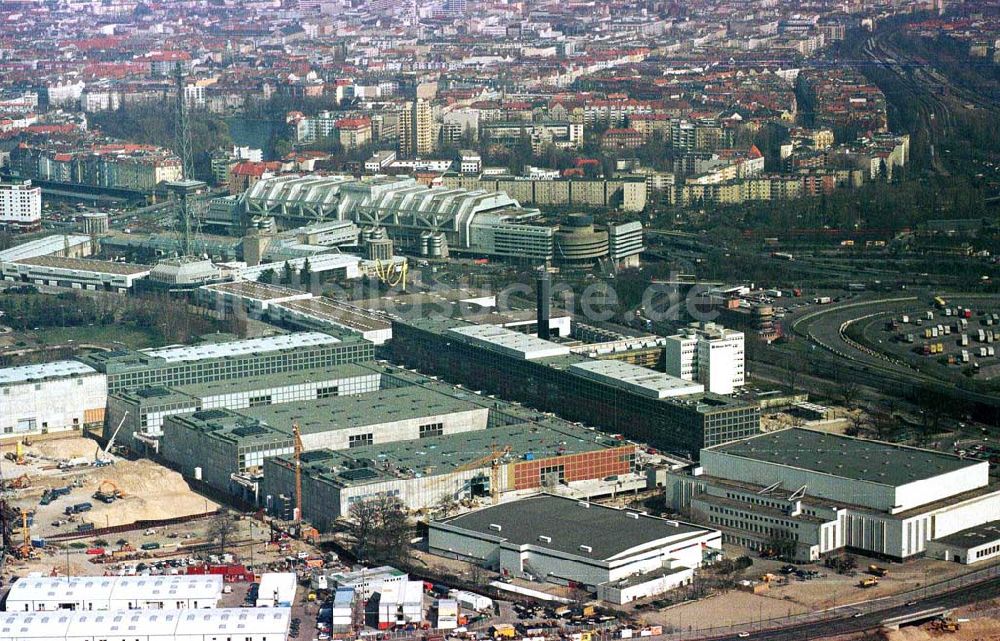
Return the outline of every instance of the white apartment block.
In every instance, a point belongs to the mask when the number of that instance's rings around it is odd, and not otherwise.
[[[30,180],[0,183],[0,225],[5,226],[32,228],[39,226],[41,220],[41,187],[33,187]]]
[[[683,379],[702,383],[708,391],[719,394],[730,394],[745,384],[744,334],[712,323],[702,323],[686,328],[679,334],[666,338],[665,353],[665,372]]]
[[[83,93],[80,98],[82,111],[89,113],[93,112],[117,110],[120,106],[121,102],[121,96],[118,91],[100,89],[102,90],[88,90]]]

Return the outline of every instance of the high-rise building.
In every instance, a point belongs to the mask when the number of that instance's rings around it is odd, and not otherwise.
[[[425,100],[419,99],[414,102],[408,102],[404,108],[399,128],[399,152],[402,157],[410,157],[426,155],[433,153],[435,146],[434,123],[431,105]]]
[[[28,230],[39,228],[41,221],[41,187],[33,187],[30,180],[23,181],[0,182],[0,226]]]
[[[718,394],[730,394],[745,384],[744,353],[744,334],[712,323],[701,323],[685,329],[679,334],[666,338],[665,353],[665,370],[669,374],[683,379],[702,383],[708,391]]]

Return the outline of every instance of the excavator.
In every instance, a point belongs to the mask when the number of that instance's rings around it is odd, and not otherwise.
[[[93,498],[101,501],[107,504],[113,503],[117,500],[124,498],[125,494],[119,489],[115,483],[109,480],[103,480],[94,494]]]

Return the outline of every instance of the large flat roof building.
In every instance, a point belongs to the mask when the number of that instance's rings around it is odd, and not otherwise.
[[[721,535],[717,530],[651,516],[632,510],[624,510],[548,494],[542,494],[520,500],[491,507],[429,524],[428,546],[431,552],[484,565],[508,577],[527,578],[567,585],[580,584],[597,591],[600,598],[621,604],[691,582],[693,571],[721,550]]]
[[[1000,519],[1000,486],[990,485],[989,462],[962,458],[945,453],[797,428],[791,428],[701,450],[699,467],[667,474],[667,503],[675,509],[690,509],[703,522],[720,528],[730,542],[758,549],[778,548],[787,556],[808,560],[844,548],[900,559],[924,553],[929,543],[976,525]]]
[[[360,337],[346,333],[336,336],[334,332],[300,332],[238,341],[230,336],[189,346],[174,346],[149,350],[120,350],[88,354],[78,359],[108,376],[108,393],[115,394],[125,390],[159,386],[167,387],[233,379],[369,360],[374,356],[374,346]]]
[[[294,402],[299,402],[374,391],[380,388],[380,373],[353,363],[342,364],[232,379],[219,380],[168,387],[156,386],[118,392],[108,398],[108,421],[106,427],[108,439],[122,424],[124,432],[120,438],[130,435],[138,441],[135,446],[147,445],[158,452],[164,417],[171,415],[213,409],[231,409],[235,410]]]
[[[463,433],[460,438],[448,435],[427,436],[355,448],[308,452],[303,479],[303,502],[306,519],[324,529],[331,527],[337,518],[345,516],[354,503],[382,495],[396,496],[411,510],[424,510],[438,506],[445,499],[452,501],[558,486],[571,482],[615,476],[632,471],[635,465],[635,446],[557,419],[544,419],[520,423],[503,424]],[[276,498],[283,493],[289,495],[294,485],[294,459],[287,455],[265,461],[263,494]]]
[[[701,448],[758,434],[760,429],[760,411],[757,406],[735,398],[704,392],[695,385],[670,379],[666,375],[632,365],[596,359],[572,351],[564,345],[496,327],[482,327],[456,318],[393,320],[393,339],[389,346],[395,361],[450,381],[543,409],[573,420],[584,421],[603,429],[659,448],[694,458]]]
[[[560,419],[462,389],[401,369],[373,363],[350,366],[378,375],[378,390],[278,404],[252,406],[237,410],[207,408],[193,413],[168,415],[163,419],[162,456],[181,472],[216,489],[266,506],[274,514],[287,515],[294,492],[293,425],[298,425],[305,453],[304,503],[307,517],[320,528],[327,528],[359,499],[387,492],[400,497],[412,510],[434,507],[446,496],[459,500],[587,480],[594,481],[634,472],[636,445]]]
[[[0,271],[4,280],[67,288],[124,293],[132,289],[136,281],[150,275],[151,266],[90,259],[47,255],[41,255],[8,262],[0,262]]]

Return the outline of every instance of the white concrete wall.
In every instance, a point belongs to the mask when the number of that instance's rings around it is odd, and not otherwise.
[[[797,463],[794,457],[782,463],[772,463],[729,455],[718,450],[704,449],[701,453],[700,462],[708,474],[732,480],[737,480],[765,487],[769,486],[777,480],[781,480],[783,489],[791,491],[803,485],[807,486],[809,495],[888,512],[896,503],[895,488],[887,485],[826,475],[795,467]],[[803,453],[804,461],[810,453]]]
[[[0,436],[34,434],[82,428],[85,422],[85,410],[101,410],[107,406],[107,380],[105,374],[96,373],[4,386],[0,392]],[[27,429],[30,420],[34,420],[34,429]]]
[[[396,421],[311,434],[303,434],[302,439],[306,451],[326,448],[334,450],[349,450],[349,436],[372,433],[374,444],[419,439],[419,426],[431,423],[442,423],[444,436],[486,429],[489,412],[489,408],[476,408],[470,410],[445,414]]]
[[[972,527],[996,520],[1000,520],[1000,492],[993,492],[931,513],[933,517],[933,527],[932,538],[938,539]]]
[[[658,595],[691,582],[694,574],[693,570],[688,569],[640,583],[621,588],[606,584],[597,585],[597,599],[620,605],[642,598]]]
[[[970,467],[900,486],[896,489],[896,508],[894,512],[905,511],[974,489],[987,486],[989,479],[989,463],[984,460]],[[907,464],[904,454],[899,462],[900,466]]]

